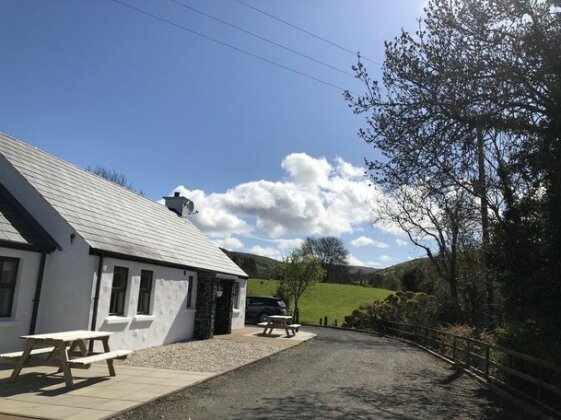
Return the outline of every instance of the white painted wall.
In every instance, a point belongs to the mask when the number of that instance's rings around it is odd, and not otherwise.
[[[233,309],[232,320],[232,329],[243,328],[245,325],[245,304],[246,300],[247,280],[245,279],[238,279],[237,282],[239,284],[238,305],[238,309]]]
[[[111,347],[115,349],[137,349],[192,339],[194,330],[197,273],[193,271],[112,258],[105,258],[103,262],[103,270],[97,321],[98,329],[104,331],[111,331],[115,333],[110,340]],[[128,267],[129,272],[124,317],[109,316],[109,308],[114,266]],[[141,269],[154,271],[150,315],[136,315]],[[193,277],[194,285],[192,295],[193,305],[191,309],[187,309],[187,296],[189,276]]]
[[[96,268],[96,258],[89,255],[89,245],[76,233],[72,227],[20,173],[8,162],[4,156],[0,155],[0,181],[18,201],[55,240],[63,248],[50,253],[47,258],[36,330],[36,333],[81,329],[89,329],[90,301],[92,285]]]
[[[0,247],[0,257],[5,257],[18,258],[19,262],[14,299],[12,309],[12,316],[9,318],[0,318],[0,353],[16,351],[20,350],[25,342],[18,337],[28,334],[30,325],[35,290],[41,258],[41,254],[36,252],[26,251]]]

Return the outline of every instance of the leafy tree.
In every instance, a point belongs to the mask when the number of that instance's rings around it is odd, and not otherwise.
[[[561,57],[558,47],[561,43],[560,3],[556,0],[431,0],[415,33],[404,32],[386,45],[386,57],[383,69],[383,87],[371,79],[360,60],[355,68],[357,75],[366,85],[366,94],[360,97],[346,96],[355,113],[368,112],[368,126],[359,132],[362,137],[381,151],[383,158],[369,163],[373,179],[387,191],[431,179],[440,179],[440,186],[462,189],[479,202],[479,236],[482,271],[487,291],[487,311],[491,316],[496,305],[493,278],[498,275],[502,282],[508,315],[515,321],[535,320],[546,325],[559,338],[561,334],[561,312],[554,309],[561,296],[558,273],[561,269]]]
[[[86,170],[105,179],[139,194],[144,195],[142,189],[137,190],[132,183],[128,180],[127,176],[113,169],[108,168],[100,165],[96,165],[95,167],[87,166]]]
[[[279,273],[279,289],[283,295],[288,295],[293,305],[293,312],[297,320],[299,310],[298,306],[301,296],[324,277],[324,270],[319,259],[301,248],[293,251],[289,256],[285,258],[280,266]]]
[[[347,261],[349,254],[342,240],[336,237],[330,236],[320,238],[307,237],[302,248],[304,251],[313,255],[319,259],[324,270],[324,276],[322,280],[325,282],[335,281],[336,277],[343,278],[346,276],[347,272],[346,267],[348,263]]]

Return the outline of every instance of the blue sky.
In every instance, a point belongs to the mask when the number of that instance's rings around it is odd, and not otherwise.
[[[88,1],[3,0],[0,6],[0,82],[0,131],[25,141],[80,166],[103,165],[123,173],[150,198],[157,200],[176,189],[192,197],[200,213],[190,218],[219,244],[241,251],[249,251],[279,258],[306,236],[332,234],[341,237],[353,255],[352,261],[381,267],[422,255],[401,237],[369,224],[369,206],[375,205],[376,196],[361,176],[364,158],[374,158],[377,152],[355,135],[365,120],[352,114],[338,90],[215,43],[109,0]],[[269,1],[243,0],[252,5],[324,37],[379,63],[383,61],[383,42],[398,34],[402,27],[414,30],[425,0],[399,0],[391,2],[366,0],[281,0]],[[121,0],[142,10],[343,88],[361,92],[363,87],[354,79],[207,18],[168,0]],[[348,72],[356,60],[352,55],[269,18],[233,0],[179,1]],[[379,64],[366,62],[372,75],[379,75]]]

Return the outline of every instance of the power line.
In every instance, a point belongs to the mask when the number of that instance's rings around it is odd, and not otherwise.
[[[298,51],[264,37],[217,17],[200,10],[176,0],[168,0],[170,1],[199,14],[233,28],[268,43],[276,46],[292,53],[339,72],[353,78],[356,77],[351,73],[302,53]]]
[[[357,57],[357,52],[349,49],[341,45],[320,36],[305,29],[285,20],[271,14],[265,11],[245,2],[241,0],[234,0],[238,3],[244,6],[254,10],[258,12],[282,23],[324,42],[339,49],[349,53]],[[381,64],[364,56],[360,56],[365,60],[369,61],[375,64],[381,65]]]
[[[199,32],[144,10],[131,5],[120,0],[111,0],[126,7],[170,25],[182,30],[206,39],[244,54],[286,70],[336,89],[344,92],[348,90],[329,82],[311,75],[292,68],[253,53],[235,46],[211,37]]]

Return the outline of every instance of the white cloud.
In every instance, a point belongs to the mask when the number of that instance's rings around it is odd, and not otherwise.
[[[285,157],[282,162],[281,167],[289,173],[296,184],[312,186],[324,185],[328,183],[328,178],[332,168],[325,158],[316,159],[304,153],[292,153]]]
[[[219,246],[226,249],[231,250],[237,250],[242,249],[244,248],[244,244],[238,239],[233,237],[228,237],[230,238],[212,240],[214,243]]]
[[[383,262],[388,262],[393,260],[393,258],[387,255],[380,255],[378,259]]]
[[[398,246],[402,247],[408,245],[408,242],[402,239],[397,238],[395,241]]]
[[[206,195],[202,190],[189,190],[181,185],[174,189],[172,193],[177,192],[193,201],[199,213],[189,216],[189,220],[211,237],[227,237],[233,234],[243,234],[251,232],[252,228],[246,221],[226,210],[221,203],[222,199],[222,194],[214,194]]]
[[[381,265],[380,263],[371,261],[365,262],[359,259],[350,253],[347,259],[347,263],[352,266],[374,267],[377,267]]]
[[[384,248],[389,248],[389,245],[386,243],[374,240],[365,236],[361,236],[357,238],[350,241],[351,245],[355,247],[360,247],[373,246],[377,248],[386,249]]]
[[[295,238],[297,239],[277,239],[273,240],[277,245],[278,249],[282,251],[289,251],[289,252],[296,248],[300,247],[304,241],[304,240],[300,238]]]
[[[260,230],[268,238],[281,240],[284,235],[301,235],[338,236],[344,233],[352,233],[363,223],[370,221],[372,204],[380,201],[381,193],[368,185],[368,181],[361,175],[363,170],[339,158],[335,159],[335,170],[325,158],[315,158],[303,153],[292,153],[282,160],[282,167],[290,177],[286,180],[280,181],[258,180],[237,185],[225,192],[208,194],[200,190],[190,190],[180,185],[172,192],[178,192],[194,201],[198,214],[190,216],[190,220],[209,236],[216,238],[225,238],[235,235],[243,235]],[[279,241],[279,248],[288,250],[293,244]]]
[[[272,258],[279,260],[283,257],[279,249],[271,247],[263,247],[259,245],[255,245],[249,249],[248,252],[254,254],[267,257]]]
[[[365,170],[362,168],[356,167],[339,157],[335,158],[336,164],[336,169],[341,177],[350,179],[355,178],[363,178],[365,175]]]

